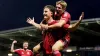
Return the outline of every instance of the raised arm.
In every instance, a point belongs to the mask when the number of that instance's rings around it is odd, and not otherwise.
[[[78,21],[76,23],[69,25],[65,24],[64,27],[65,28],[67,28],[67,30],[72,31],[76,30],[79,25],[84,17],[84,12],[82,12],[81,16],[80,16]]]
[[[28,23],[32,25],[41,30],[41,28],[40,24],[39,24],[34,21],[34,17],[33,20],[30,18],[28,18],[27,20],[27,24]]]
[[[15,40],[12,42],[11,48],[11,52],[15,52],[14,48],[14,44],[18,42]]]

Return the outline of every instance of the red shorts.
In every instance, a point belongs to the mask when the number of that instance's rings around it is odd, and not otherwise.
[[[57,42],[52,39],[51,40],[50,42],[50,37],[46,37],[43,41],[43,47],[45,51],[46,54],[52,54],[52,46]],[[64,42],[64,48],[67,48],[70,41],[70,37],[71,36],[67,35],[63,38],[59,39],[63,44]],[[58,40],[57,39],[57,41],[58,41]]]
[[[51,46],[47,44],[45,47],[42,41],[40,44],[41,47],[39,51],[42,51],[43,52],[43,56],[52,56],[52,48],[49,47]]]
[[[50,41],[50,37],[46,36],[43,40],[43,47],[46,54],[52,54],[52,47],[53,43],[56,43],[54,42],[51,43],[52,39]]]

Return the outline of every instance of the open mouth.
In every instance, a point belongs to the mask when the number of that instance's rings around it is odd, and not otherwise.
[[[44,16],[47,16],[45,13]]]

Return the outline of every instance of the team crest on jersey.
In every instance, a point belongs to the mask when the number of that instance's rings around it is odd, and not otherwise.
[[[27,52],[28,55],[31,53]]]
[[[24,54],[24,52],[21,53]]]

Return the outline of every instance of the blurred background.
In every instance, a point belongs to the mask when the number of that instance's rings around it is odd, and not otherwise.
[[[19,42],[15,45],[15,49],[16,48],[22,47],[22,42],[26,40],[29,41],[30,45],[29,44],[29,49],[31,49],[37,44],[41,41],[42,41],[42,36],[40,32],[32,26],[27,23],[26,21],[28,17],[34,17],[36,22],[39,23],[43,18],[43,7],[46,5],[53,5],[55,6],[57,0],[0,0],[0,55],[3,56],[8,56],[8,54],[12,52],[9,51],[10,49],[11,44],[14,39],[18,41]],[[69,45],[68,49],[66,49],[62,51],[63,55],[68,56],[100,56],[100,51],[99,53],[100,47],[100,43],[99,39],[100,35],[100,0],[65,0],[68,4],[66,11],[68,11],[71,15],[71,23],[75,23],[78,19],[81,14],[81,12],[83,12],[85,13],[85,17],[84,18],[77,30],[73,32],[71,32],[71,41]],[[68,52],[69,48],[71,52]],[[16,54],[14,55],[13,53],[13,56],[17,56]]]

